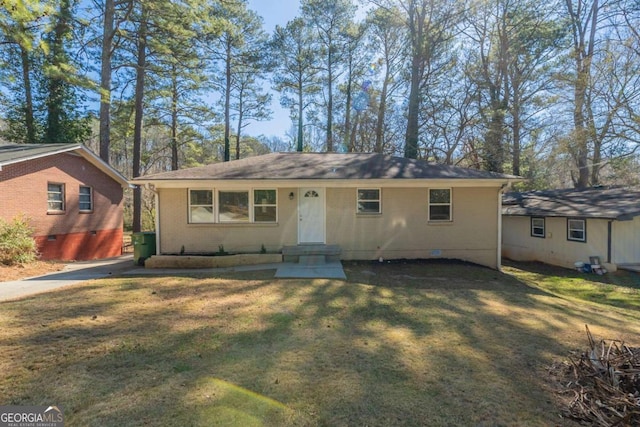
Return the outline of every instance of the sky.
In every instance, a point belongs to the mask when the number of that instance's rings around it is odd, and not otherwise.
[[[268,33],[272,33],[276,25],[284,26],[289,21],[298,16],[300,2],[297,0],[248,0],[249,8],[258,13],[264,19],[264,28]],[[251,123],[245,130],[246,133],[256,136],[262,135],[284,137],[285,133],[291,128],[291,122],[288,109],[284,109],[280,106],[278,94],[274,92],[272,101],[273,119],[269,121],[257,122]]]

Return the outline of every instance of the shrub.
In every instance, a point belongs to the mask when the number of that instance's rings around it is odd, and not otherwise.
[[[37,248],[36,243],[32,235],[33,231],[26,218],[22,217],[16,217],[10,223],[0,218],[0,264],[11,265],[28,263],[34,261],[37,256]]]

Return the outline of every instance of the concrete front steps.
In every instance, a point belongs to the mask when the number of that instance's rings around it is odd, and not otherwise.
[[[291,262],[306,265],[320,265],[329,262],[340,262],[341,248],[337,245],[310,244],[308,245],[284,246],[282,250],[283,262]]]
[[[308,245],[286,246],[282,248],[283,263],[276,272],[275,278],[318,278],[346,280],[346,276],[340,262],[341,248],[336,245],[312,244],[314,245]]]

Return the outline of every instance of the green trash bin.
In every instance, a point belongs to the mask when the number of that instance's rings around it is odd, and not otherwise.
[[[132,234],[132,241],[134,252],[134,262],[138,265],[144,265],[145,260],[151,256],[156,254],[156,232],[137,232]]]

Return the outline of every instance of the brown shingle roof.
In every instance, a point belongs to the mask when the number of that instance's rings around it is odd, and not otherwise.
[[[593,188],[581,190],[570,189],[524,192],[520,193],[508,193],[503,196],[503,214],[513,216],[581,217],[626,220],[640,215],[640,191],[636,189],[631,189],[619,187],[611,188]]]
[[[175,180],[276,180],[305,179],[313,180],[334,179],[479,179],[520,179],[515,176],[446,165],[428,163],[424,161],[377,154],[359,153],[274,153],[228,162],[144,176],[132,181]]]

